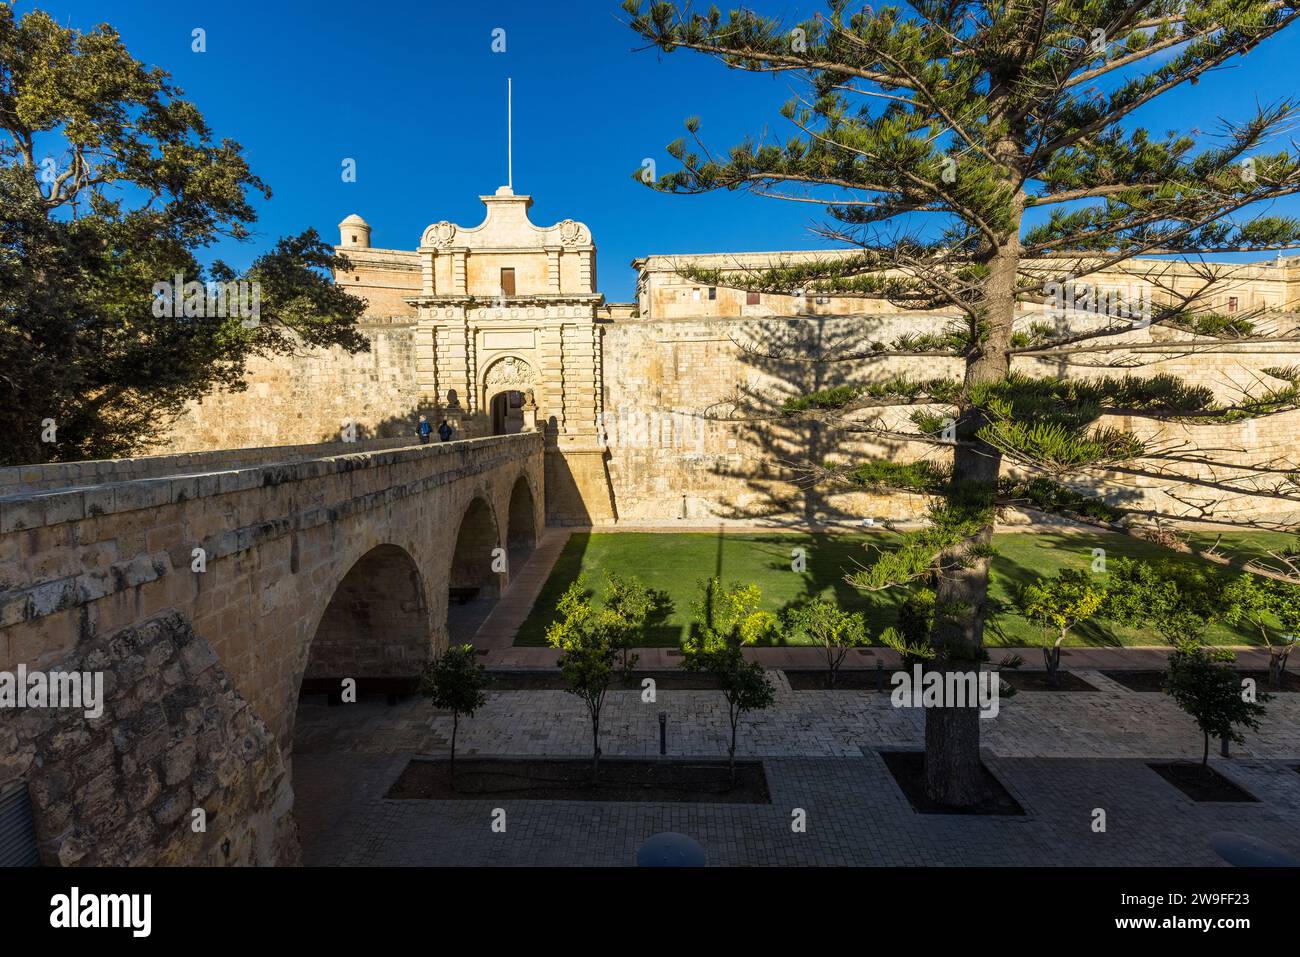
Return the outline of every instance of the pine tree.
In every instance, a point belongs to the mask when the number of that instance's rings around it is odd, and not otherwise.
[[[957,317],[944,333],[905,336],[861,350],[786,357],[796,362],[875,365],[900,355],[960,359],[962,375],[924,379],[899,375],[800,396],[782,411],[861,434],[873,427],[864,415],[890,406],[917,405],[911,430],[888,429],[890,439],[945,453],[942,461],[862,461],[839,477],[930,495],[929,524],[855,578],[866,589],[932,584],[936,603],[929,664],[940,671],[977,669],[982,659],[994,517],[1000,507],[1018,504],[1113,522],[1123,511],[1066,484],[1102,472],[1175,478],[1206,458],[1162,445],[1156,432],[1104,427],[1098,419],[1114,413],[1152,422],[1223,422],[1296,408],[1300,373],[1272,369],[1272,384],[1228,402],[1170,375],[1041,376],[1047,362],[1137,366],[1154,329],[1195,353],[1220,340],[1277,336],[1258,316],[1205,314],[1200,302],[1215,275],[1193,262],[1204,254],[1275,251],[1300,246],[1300,221],[1249,211],[1300,189],[1300,157],[1269,145],[1300,109],[1293,101],[1258,108],[1242,122],[1226,122],[1216,142],[1205,146],[1194,133],[1156,134],[1134,125],[1137,110],[1243,55],[1294,22],[1298,9],[1286,0],[975,2],[913,0],[908,7],[850,8],[846,0],[830,0],[827,13],[793,24],[745,10],[699,13],[672,4],[626,1],[630,28],[661,51],[692,50],[744,71],[787,73],[807,84],[781,111],[796,131],[784,144],[748,139],[722,154],[704,145],[697,117],[685,121],[692,145],[681,139],[667,148],[681,166],[649,183],[662,192],[692,194],[727,188],[820,207],[828,218],[820,233],[850,253],[735,270],[680,269],[694,281],[763,292],[877,299],[908,309],[938,310]],[[932,800],[967,806],[981,800],[978,711],[942,707],[926,711],[926,787]],[[1089,279],[1139,256],[1180,257],[1202,281],[1193,290],[1144,272],[1160,298],[1138,316],[1122,301],[1104,310],[1078,309]],[[1244,480],[1195,477],[1201,487],[1297,500],[1295,473],[1261,468]],[[1062,305],[1056,323],[1015,328],[1019,306]]]

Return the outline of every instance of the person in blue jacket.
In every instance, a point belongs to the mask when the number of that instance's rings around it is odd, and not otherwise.
[[[438,428],[438,433],[442,442],[450,441],[454,431],[445,418],[441,422]]]
[[[417,427],[417,433],[421,443],[428,443],[430,439],[430,435],[432,428],[425,415],[420,415]]]

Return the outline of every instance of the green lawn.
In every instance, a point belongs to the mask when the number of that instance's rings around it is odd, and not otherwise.
[[[775,612],[817,596],[832,597],[845,609],[865,611],[874,631],[894,622],[902,596],[894,590],[866,595],[843,582],[844,575],[859,565],[871,564],[874,548],[887,547],[896,536],[886,531],[845,534],[768,533],[586,533],[572,535],[514,643],[521,645],[544,646],[546,627],[554,617],[555,601],[580,574],[597,597],[603,591],[605,570],[637,576],[649,587],[667,592],[675,607],[666,622],[646,637],[645,646],[676,646],[688,624],[700,581],[717,574],[726,582],[755,583],[762,589],[765,607]],[[1194,557],[1176,554],[1149,543],[1114,533],[1037,532],[997,534],[990,586],[994,596],[1007,601],[1019,585],[1067,566],[1086,570],[1092,562],[1092,548],[1103,547],[1108,557],[1166,558],[1197,563]],[[1237,561],[1264,556],[1267,549],[1294,542],[1294,536],[1262,532],[1225,534],[1219,550]],[[1127,629],[1084,626],[1068,644],[1091,645],[1161,644],[1159,637]],[[1040,634],[1016,615],[1007,615],[1001,623],[1006,639],[987,633],[989,646],[1034,644]],[[1257,644],[1257,634],[1216,623],[1207,633],[1208,640],[1222,644]],[[806,549],[806,569],[802,574],[791,571],[792,549]],[[1215,534],[1194,535],[1195,543],[1209,545]]]

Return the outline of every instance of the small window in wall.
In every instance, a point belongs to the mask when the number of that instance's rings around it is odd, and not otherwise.
[[[1234,297],[1228,297],[1227,310],[1230,313],[1234,313],[1238,311],[1238,297],[1232,296]]]
[[[515,276],[515,272],[514,268],[502,268],[500,271],[500,286],[502,295],[507,296],[514,296],[516,293]]]
[[[698,288],[693,288],[691,296],[692,300],[696,301],[700,301],[701,297],[701,290]]]
[[[746,305],[758,305],[761,301],[761,294],[753,291],[746,292]]]
[[[713,301],[717,299],[717,287],[708,287],[708,300]]]
[[[351,241],[354,245],[357,241],[357,237],[354,233],[351,237]]]

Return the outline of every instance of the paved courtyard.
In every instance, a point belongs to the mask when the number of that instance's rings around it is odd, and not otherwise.
[[[891,707],[888,694],[854,691],[791,691],[781,672],[771,672],[779,688],[775,708],[744,721],[739,744],[740,756],[764,758],[772,805],[390,800],[382,797],[413,755],[445,754],[451,721],[417,698],[389,707],[380,700],[332,708],[306,701],[300,706],[294,760],[296,806],[307,864],[520,865],[630,864],[641,841],[665,829],[689,833],[704,845],[711,864],[1210,865],[1223,863],[1210,847],[1209,835],[1222,830],[1245,832],[1300,856],[1300,693],[1277,694],[1259,733],[1214,766],[1261,799],[1255,804],[1199,804],[1190,800],[1145,765],[1147,759],[1200,757],[1201,739],[1193,724],[1165,695],[1130,691],[1094,672],[1078,671],[1098,692],[1023,693],[1002,701],[1000,714],[982,725],[986,763],[1026,809],[1026,817],[970,817],[915,814],[885,767],[878,750],[921,746],[922,712]],[[485,708],[461,724],[458,754],[582,756],[589,753],[589,728],[581,702],[562,691],[493,692]],[[605,756],[658,754],[658,712],[669,714],[669,755],[725,757],[726,713],[720,693],[705,691],[660,691],[654,703],[644,703],[639,692],[610,692],[601,728]],[[791,830],[795,808],[808,812],[806,833]],[[506,810],[506,832],[492,832],[493,810]],[[1106,832],[1093,832],[1094,808],[1106,811]]]

